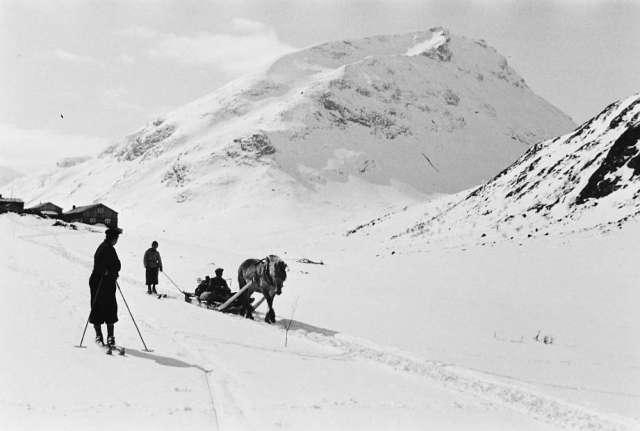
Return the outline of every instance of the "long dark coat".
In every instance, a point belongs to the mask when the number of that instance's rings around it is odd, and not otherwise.
[[[121,268],[121,264],[114,247],[106,240],[99,245],[94,255],[94,264],[93,271],[89,280],[92,307],[89,320],[93,324],[100,324],[104,323],[111,324],[118,321],[116,295],[116,279]]]
[[[152,247],[147,250],[144,255],[143,261],[146,269],[146,285],[158,285],[158,270],[162,271],[162,263],[160,255],[158,251]]]

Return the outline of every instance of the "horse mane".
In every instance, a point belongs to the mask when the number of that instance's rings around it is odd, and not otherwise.
[[[286,271],[287,265],[279,256],[275,255],[268,255],[265,259],[268,268],[270,265],[270,263],[273,263],[274,274],[271,274],[270,267],[268,271],[269,272],[268,276],[272,278],[275,277],[284,281],[287,276]]]
[[[274,270],[276,277],[284,281],[286,280],[287,275],[286,270],[287,266],[285,262],[281,260],[278,260],[274,265]]]

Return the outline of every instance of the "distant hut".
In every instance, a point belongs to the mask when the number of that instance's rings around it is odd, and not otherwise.
[[[50,202],[41,203],[33,207],[25,209],[25,212],[51,218],[61,218],[63,210],[62,208]]]
[[[18,213],[22,213],[24,209],[24,203],[21,199],[8,198],[4,198],[0,193],[0,213],[13,212]]]
[[[89,224],[94,224],[101,223],[110,227],[117,227],[118,223],[118,213],[105,205],[101,203],[77,207],[74,205],[72,210],[65,212],[62,216],[65,221],[70,222],[79,222]]]

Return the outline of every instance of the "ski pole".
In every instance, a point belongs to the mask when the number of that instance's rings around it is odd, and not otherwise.
[[[93,300],[92,301],[91,306],[90,313],[87,319],[83,332],[80,343],[78,347],[82,347],[82,345],[86,332],[90,318],[91,314],[93,311],[94,306],[99,294],[102,284],[104,277],[101,277],[95,296]]]
[[[184,294],[185,292],[179,288],[175,282],[163,271],[162,272],[162,273],[171,283],[180,293]]]
[[[145,351],[150,352],[146,345],[134,318],[129,307],[127,302],[120,287],[118,282],[116,280],[116,285],[121,295],[127,309],[130,315],[138,333],[141,339],[143,345],[145,349]]]

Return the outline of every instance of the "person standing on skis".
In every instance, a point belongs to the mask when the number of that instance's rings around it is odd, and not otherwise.
[[[147,294],[157,294],[156,287],[158,283],[158,271],[162,272],[163,270],[161,258],[157,249],[158,247],[158,242],[154,240],[151,247],[144,254],[143,262],[146,270],[146,276]]]
[[[91,310],[88,322],[92,323],[96,334],[96,342],[100,344],[104,344],[101,325],[106,322],[107,330],[107,345],[115,346],[114,324],[118,321],[116,295],[116,282],[121,268],[121,264],[114,246],[117,242],[122,230],[119,228],[110,227],[105,231],[106,236],[104,241],[99,245],[94,255],[94,265],[89,281],[91,301]]]

